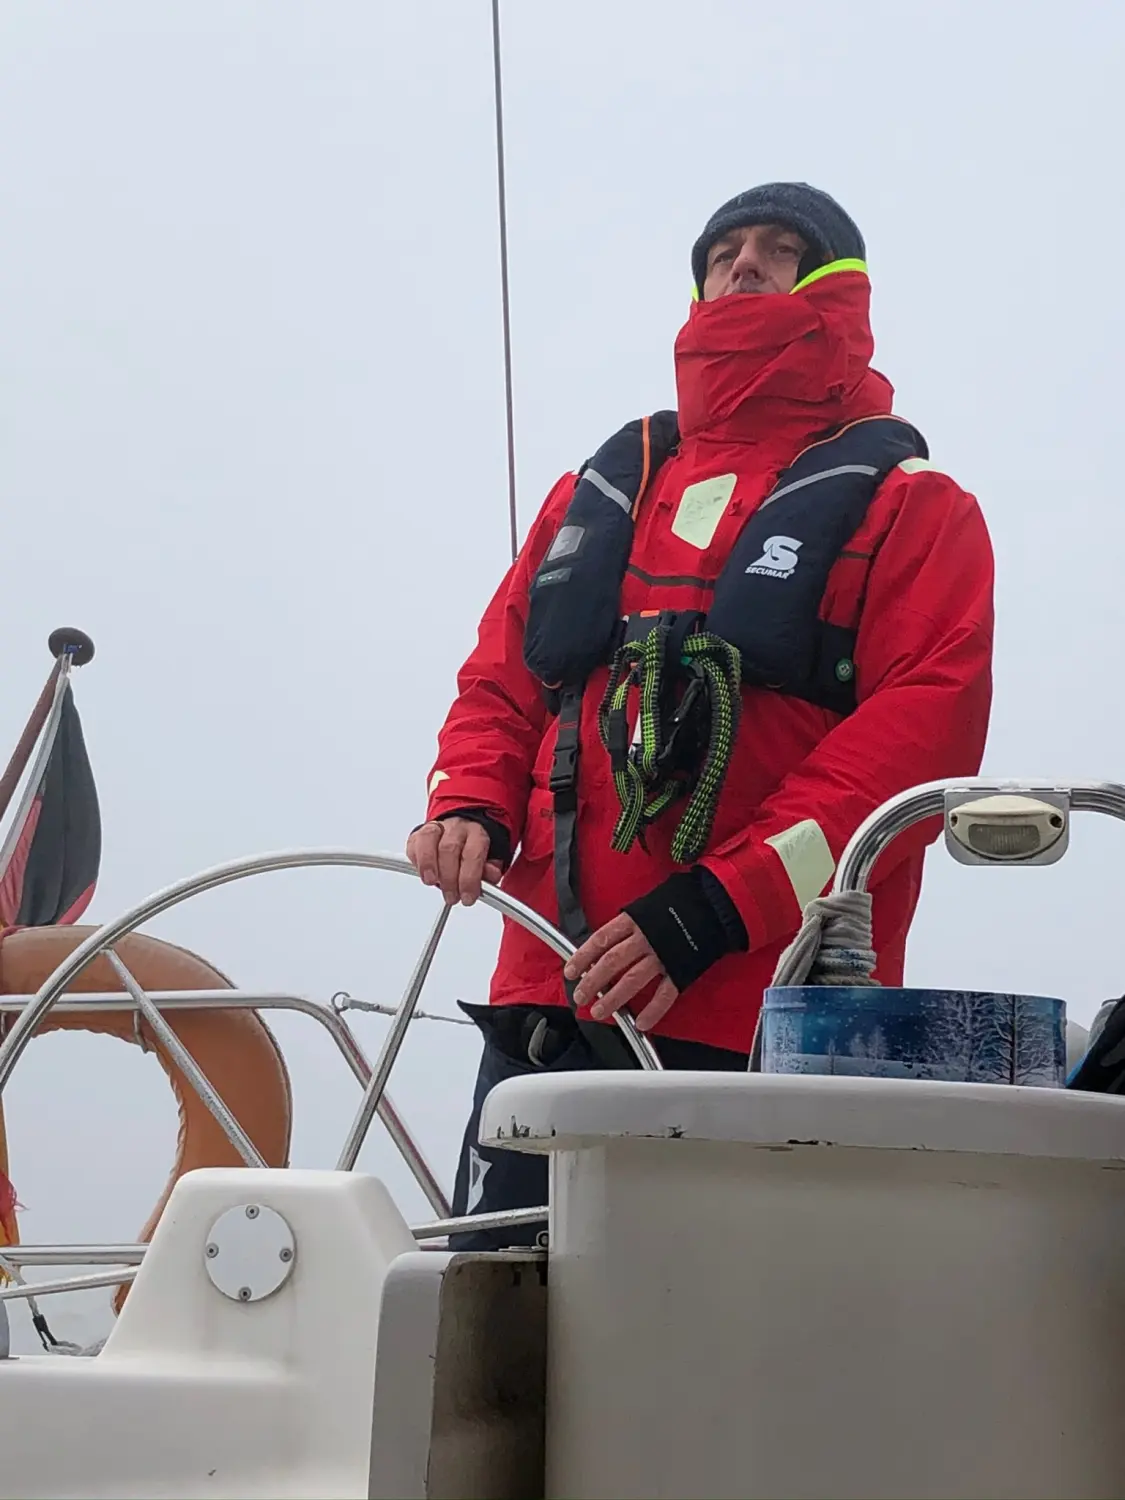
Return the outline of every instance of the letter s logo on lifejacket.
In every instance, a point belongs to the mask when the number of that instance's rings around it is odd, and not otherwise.
[[[798,561],[798,552],[802,545],[802,541],[786,536],[772,536],[765,543],[761,557],[744,571],[748,574],[763,575],[780,578],[788,578],[795,571]]]

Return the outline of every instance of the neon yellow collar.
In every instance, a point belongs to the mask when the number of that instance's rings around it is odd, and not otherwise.
[[[844,272],[858,272],[867,275],[867,265],[863,260],[856,258],[845,258],[827,264],[815,269],[793,287],[790,295],[797,293],[819,280],[829,275]]]

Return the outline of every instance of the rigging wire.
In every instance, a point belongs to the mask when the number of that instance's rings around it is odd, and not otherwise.
[[[518,553],[518,532],[516,490],[514,416],[506,200],[499,0],[492,0],[492,24],[499,234],[507,447],[508,505],[511,557],[514,563]]]

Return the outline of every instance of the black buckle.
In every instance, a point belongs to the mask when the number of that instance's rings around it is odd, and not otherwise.
[[[578,758],[581,703],[581,694],[574,696],[568,694],[569,701],[564,701],[561,706],[548,786],[553,794],[573,789],[576,783]]]
[[[556,793],[573,788],[576,780],[577,768],[577,745],[565,747],[556,746],[552,763],[548,785],[551,792]]]

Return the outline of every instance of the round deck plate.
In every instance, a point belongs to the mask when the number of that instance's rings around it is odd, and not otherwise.
[[[232,1300],[250,1303],[268,1298],[284,1284],[292,1272],[296,1256],[295,1238],[289,1225],[283,1216],[267,1206],[250,1203],[237,1205],[225,1211],[212,1223],[204,1248],[204,1266],[211,1281],[218,1291]]]

